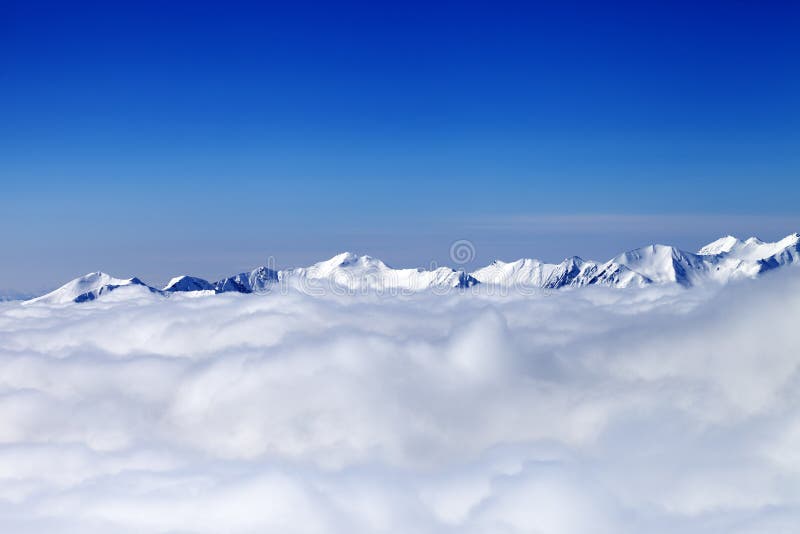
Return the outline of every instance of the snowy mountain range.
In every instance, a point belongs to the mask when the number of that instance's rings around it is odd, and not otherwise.
[[[91,273],[76,279],[48,294],[26,301],[30,303],[64,304],[90,301],[111,293],[119,296],[153,293],[167,296],[174,293],[213,294],[230,292],[245,293],[267,292],[280,285],[309,290],[326,287],[339,290],[416,292],[434,290],[465,289],[479,284],[511,288],[557,289],[598,285],[618,288],[643,287],[654,284],[676,284],[687,288],[706,283],[726,283],[731,280],[756,277],[763,273],[787,265],[800,265],[800,234],[794,233],[777,242],[767,243],[753,237],[743,241],[731,236],[721,238],[703,247],[696,253],[685,252],[675,247],[655,244],[626,252],[603,263],[570,257],[557,264],[548,264],[535,259],[521,259],[509,263],[498,260],[471,273],[446,267],[431,269],[393,269],[378,259],[346,252],[307,267],[277,270],[264,266],[213,282],[190,276],[180,276],[172,279],[164,288],[158,289],[147,285],[137,278],[118,279],[101,272]]]

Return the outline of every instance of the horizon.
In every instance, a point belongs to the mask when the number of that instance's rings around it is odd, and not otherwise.
[[[533,256],[510,259],[495,258],[485,263],[476,261],[477,253],[473,242],[466,240],[457,240],[452,243],[449,252],[449,262],[444,264],[433,261],[424,265],[398,265],[390,264],[373,255],[350,251],[341,251],[328,258],[316,260],[312,265],[328,262],[342,256],[351,255],[357,258],[369,258],[384,262],[388,268],[394,270],[399,269],[418,268],[430,271],[442,267],[450,268],[455,271],[473,274],[477,270],[497,262],[510,263],[523,260],[532,260],[552,265],[560,264],[576,257],[584,261],[602,264],[620,255],[651,246],[665,246],[678,249],[691,254],[701,254],[699,249],[725,239],[731,238],[742,244],[748,243],[753,240],[765,244],[774,244],[792,237],[800,236],[800,232],[792,232],[776,240],[764,240],[757,236],[744,237],[728,234],[707,242],[693,250],[689,250],[667,243],[652,243],[632,249],[623,250],[606,259],[593,258],[574,255],[566,256],[559,261],[546,261]],[[164,281],[160,280],[153,283],[145,278],[134,274],[129,277],[118,277],[113,273],[98,270],[85,273],[70,280],[70,282],[96,274],[103,274],[126,280],[136,279],[155,289],[166,289],[170,283],[185,277],[198,278],[206,282],[217,282],[240,273],[239,271],[227,273],[221,276],[207,278],[190,273],[174,274]],[[264,267],[277,271],[291,271],[298,268],[310,267],[311,265],[279,265],[275,257],[269,256],[263,264],[244,269],[243,273]],[[63,287],[59,285],[36,293],[28,293],[20,291],[0,292],[0,301],[9,300],[22,300],[42,295]]]

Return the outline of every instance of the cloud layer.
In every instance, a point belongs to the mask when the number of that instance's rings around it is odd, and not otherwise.
[[[401,297],[225,294],[209,298],[102,299],[87,304],[53,307],[0,303],[0,530],[7,532],[61,532],[500,533],[790,533],[800,522],[800,386],[796,324],[800,314],[800,272],[793,270],[716,291],[655,288],[629,291],[595,288],[519,297],[475,294]]]

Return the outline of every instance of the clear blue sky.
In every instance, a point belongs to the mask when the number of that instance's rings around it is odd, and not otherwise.
[[[51,287],[86,271],[104,270],[120,276],[138,275],[155,283],[184,272],[212,278],[257,265],[274,255],[280,267],[321,259],[344,249],[373,254],[399,266],[446,262],[451,240],[473,239],[478,250],[477,262],[531,256],[553,261],[572,254],[600,258],[656,239],[691,248],[729,231],[775,238],[800,228],[800,6],[797,2],[472,3],[468,2],[317,3],[159,2],[0,2],[0,289],[34,291]]]

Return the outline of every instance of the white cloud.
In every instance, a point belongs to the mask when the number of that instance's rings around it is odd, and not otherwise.
[[[4,532],[236,532],[595,533],[792,532],[800,519],[800,473],[798,462],[800,392],[796,325],[800,312],[800,273],[795,269],[756,281],[734,284],[718,292],[656,288],[628,291],[593,288],[522,297],[478,294],[401,297],[225,294],[204,298],[104,300],[61,308],[0,303],[0,530]]]

